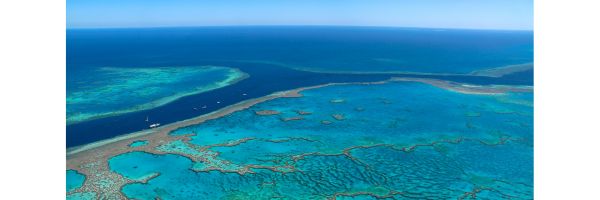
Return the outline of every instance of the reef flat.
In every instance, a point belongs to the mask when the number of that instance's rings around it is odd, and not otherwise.
[[[234,68],[211,66],[202,66],[198,67],[164,67],[142,68],[122,68],[106,67],[90,72],[80,74],[75,78],[69,79],[67,90],[67,124],[74,123],[153,108],[166,104],[182,97],[213,90],[233,84],[247,77],[247,75],[239,70]]]
[[[67,192],[69,196],[83,196],[110,199],[187,199],[191,198],[214,199],[392,199],[433,199],[498,198],[531,199],[533,191],[533,99],[532,88],[500,86],[477,86],[431,79],[404,79],[376,82],[347,84],[336,83],[296,89],[245,101],[202,116],[146,131],[120,137],[107,142],[89,145],[70,150],[67,157],[67,169],[83,174],[86,178],[82,186]],[[131,145],[144,140],[145,145]]]
[[[482,76],[497,77],[501,77],[510,74],[527,71],[529,70],[533,70],[533,63],[524,63],[526,64],[510,65],[502,67],[493,68],[489,69],[477,70],[470,73],[471,75]]]
[[[402,71],[400,70],[375,70],[371,69],[368,71],[353,71],[337,70],[333,71],[324,69],[297,66],[279,62],[256,60],[237,60],[237,62],[250,63],[264,64],[284,67],[307,72],[326,74],[379,74],[402,75],[421,75],[444,76],[464,76],[493,77],[498,78],[506,75],[533,70],[534,64],[530,62],[518,64],[512,64],[496,67],[480,67],[483,69],[475,69],[469,72],[446,71],[444,72],[433,72],[413,70]],[[372,60],[378,60],[377,58]]]
[[[406,78],[391,78],[392,81],[409,81],[420,82],[424,83],[441,88],[452,91],[467,94],[504,94],[510,92],[533,92],[533,86],[516,86],[494,85],[490,85],[484,86],[468,84],[459,83],[451,81],[442,80],[425,78]]]

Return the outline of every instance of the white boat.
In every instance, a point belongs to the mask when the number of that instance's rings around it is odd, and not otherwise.
[[[159,124],[161,123],[153,123],[155,124],[151,124],[149,127],[151,128],[155,128],[161,125]]]

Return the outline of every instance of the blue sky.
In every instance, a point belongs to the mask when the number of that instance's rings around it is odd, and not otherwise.
[[[67,0],[67,28],[137,27],[197,26],[250,25],[329,25],[374,26],[422,27],[441,28],[498,29],[533,30],[533,0]]]

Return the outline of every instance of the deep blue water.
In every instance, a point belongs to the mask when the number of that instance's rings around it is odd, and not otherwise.
[[[131,66],[146,66],[169,65],[180,63],[194,63],[212,60],[242,60],[262,62],[273,62],[296,68],[324,71],[401,71],[445,73],[466,73],[479,69],[533,62],[533,33],[529,31],[450,30],[403,28],[361,27],[295,27],[247,26],[243,27],[164,28],[144,29],[112,29],[90,30],[83,29],[67,31],[67,41],[68,61],[73,64],[91,66],[108,65]]]
[[[333,27],[212,27],[206,28],[117,29],[67,30],[67,79],[73,79],[101,67],[156,67],[206,65],[217,65],[239,68],[251,77],[231,86],[187,97],[157,108],[79,123],[67,126],[67,147],[80,145],[144,129],[151,123],[165,124],[186,119],[210,112],[246,99],[263,96],[278,91],[331,82],[371,81],[388,79],[391,75],[381,74],[331,74],[300,71],[294,69],[306,69],[320,71],[405,71],[435,73],[467,73],[474,70],[533,62],[533,36],[531,32],[511,31],[440,30],[428,29]],[[476,84],[533,84],[532,70],[499,78],[471,77],[461,76],[411,75],[421,77],[430,77]],[[150,116],[153,121],[145,122],[146,116]],[[194,109],[207,105],[206,109]]]

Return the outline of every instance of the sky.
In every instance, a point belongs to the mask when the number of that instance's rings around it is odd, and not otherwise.
[[[67,28],[95,28],[140,27],[205,26],[255,25],[328,25],[351,26],[382,26],[405,27],[448,28],[483,29],[533,30],[533,0],[67,0]]]

